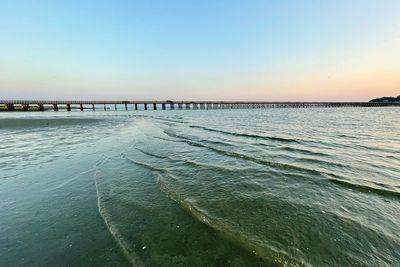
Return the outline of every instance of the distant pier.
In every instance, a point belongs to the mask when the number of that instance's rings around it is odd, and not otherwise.
[[[23,111],[39,111],[52,110],[56,111],[63,110],[69,111],[74,110],[78,110],[82,111],[87,110],[139,110],[191,110],[230,109],[249,109],[272,108],[306,108],[319,107],[323,108],[338,107],[371,107],[400,106],[400,102],[282,102],[274,101],[270,102],[260,101],[169,101],[104,101],[68,101],[64,100],[60,101],[40,100],[0,100],[0,111],[14,111],[18,110]]]

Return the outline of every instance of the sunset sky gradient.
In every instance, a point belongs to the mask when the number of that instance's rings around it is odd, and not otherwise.
[[[261,0],[239,1],[230,0],[174,1],[65,1],[1,0],[0,8],[0,99],[96,99],[119,100],[238,100],[365,101],[375,97],[400,95],[400,0],[274,1]]]

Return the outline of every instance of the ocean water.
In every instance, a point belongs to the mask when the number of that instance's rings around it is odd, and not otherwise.
[[[400,109],[395,107],[375,108],[318,108],[296,109],[123,111],[16,113],[0,113],[0,266],[400,266]]]

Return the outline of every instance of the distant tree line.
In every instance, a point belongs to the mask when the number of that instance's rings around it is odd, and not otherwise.
[[[370,102],[400,102],[400,95],[396,97],[386,97],[376,98],[369,101]]]

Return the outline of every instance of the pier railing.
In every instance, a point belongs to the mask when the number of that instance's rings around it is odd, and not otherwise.
[[[169,100],[163,101],[94,101],[62,100],[58,101],[46,100],[0,100],[0,110],[5,111],[12,111],[19,110],[26,111],[39,110],[37,111],[52,110],[57,111],[61,109],[68,111],[75,110],[133,110],[153,110],[196,109],[208,110],[211,109],[236,109],[279,108],[299,108],[322,107],[328,108],[331,107],[369,107],[400,106],[400,102],[288,102],[272,101],[268,102],[264,101],[173,101]]]

